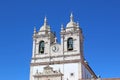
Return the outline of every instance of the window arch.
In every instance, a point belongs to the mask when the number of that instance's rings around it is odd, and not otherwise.
[[[44,51],[44,41],[40,41],[39,44],[39,53],[42,53],[43,55]]]
[[[67,43],[67,49],[68,51],[73,50],[73,38],[68,38]]]

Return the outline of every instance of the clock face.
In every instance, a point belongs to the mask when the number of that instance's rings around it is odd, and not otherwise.
[[[56,45],[55,44],[52,48],[53,53],[54,52],[57,52],[59,49],[60,48]]]

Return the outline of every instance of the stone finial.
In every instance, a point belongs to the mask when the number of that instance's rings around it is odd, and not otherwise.
[[[55,37],[55,43],[57,43],[57,37]]]
[[[73,22],[73,17],[74,19],[72,12],[70,16],[70,21]]]
[[[79,22],[77,22],[77,27],[79,27]]]
[[[61,30],[65,29],[64,28],[63,24],[61,24]]]
[[[34,35],[36,32],[36,27],[34,27]]]
[[[44,25],[47,25],[47,17],[45,15],[44,21]]]

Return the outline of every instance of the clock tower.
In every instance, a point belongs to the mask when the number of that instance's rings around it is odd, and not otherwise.
[[[71,80],[92,79],[92,78],[96,79],[97,77],[88,64],[84,59],[83,50],[83,37],[81,28],[79,27],[79,23],[74,22],[74,17],[72,13],[70,16],[70,20],[64,29],[63,25],[61,25],[61,33],[60,31],[61,39],[61,43],[57,43],[57,42],[55,34],[51,31],[50,27],[47,22],[47,18],[45,17],[43,26],[42,27],[41,26],[39,31],[35,31],[37,30],[34,28],[33,39],[33,49],[31,62],[30,69],[30,80]]]

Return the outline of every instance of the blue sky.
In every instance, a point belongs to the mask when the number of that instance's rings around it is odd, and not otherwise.
[[[52,30],[57,32],[57,36],[59,40],[60,38],[59,34],[61,24],[65,25],[69,22],[69,18],[71,11],[74,15],[74,19],[75,21],[80,23],[80,27],[82,28],[84,37],[84,53],[85,57],[89,64],[95,72],[96,74],[106,78],[111,77],[120,77],[120,4],[120,0],[0,0],[0,80],[29,80],[29,70],[30,62],[32,51],[32,39],[33,29],[35,25],[38,31],[43,24],[43,20],[45,16],[47,16],[49,25],[50,25]]]

